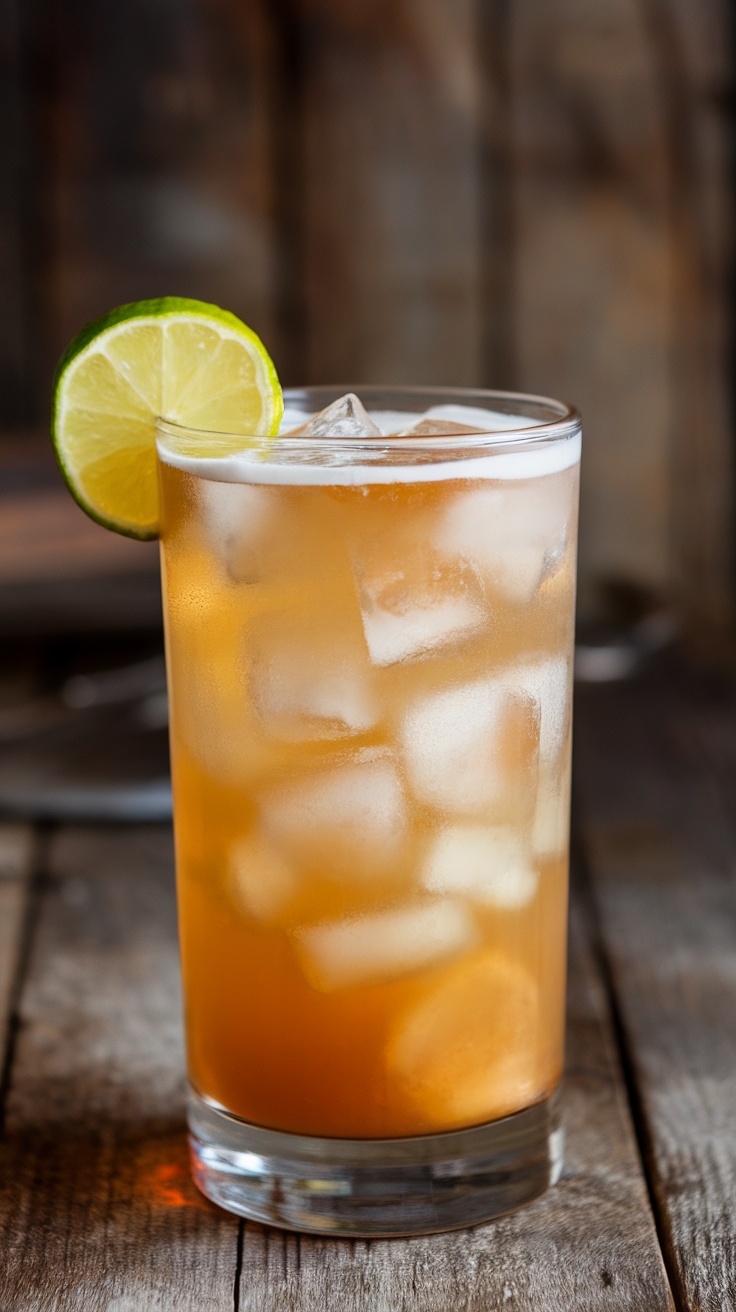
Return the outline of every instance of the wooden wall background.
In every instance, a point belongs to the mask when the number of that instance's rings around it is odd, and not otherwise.
[[[731,122],[733,99],[727,0],[132,0],[0,0],[0,425],[42,427],[50,370],[61,348],[82,323],[120,301],[173,291],[230,305],[264,336],[286,381],[399,381],[510,386],[562,395],[580,404],[586,422],[580,595],[590,611],[605,579],[624,578],[677,597],[691,625],[725,626],[733,609]]]

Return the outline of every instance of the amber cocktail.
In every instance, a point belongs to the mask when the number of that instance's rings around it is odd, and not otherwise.
[[[308,421],[339,397],[334,388],[287,393],[284,428],[301,430],[275,439],[209,438],[206,457],[195,432],[160,423],[159,452],[178,885],[195,1175],[205,1192],[232,1210],[283,1226],[355,1234],[409,1233],[464,1225],[517,1205],[544,1189],[560,1166],[553,1100],[562,1071],[567,887],[573,622],[580,429],[575,413],[557,403],[513,394],[361,389],[369,422],[353,402]]]

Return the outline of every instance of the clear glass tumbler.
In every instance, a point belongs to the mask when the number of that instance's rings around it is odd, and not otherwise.
[[[559,1172],[562,1151],[554,1104],[563,1062],[573,629],[580,425],[575,411],[553,400],[498,392],[363,388],[360,396],[381,432],[351,436],[283,433],[336,400],[337,388],[287,392],[285,426],[277,439],[204,434],[161,421],[158,440],[179,912],[191,1096],[189,1116],[195,1180],[207,1196],[238,1214],[291,1229],[361,1236],[421,1233],[466,1226],[516,1207],[542,1192]]]

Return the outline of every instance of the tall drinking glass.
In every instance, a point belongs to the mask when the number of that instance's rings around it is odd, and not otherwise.
[[[563,1058],[573,627],[580,426],[576,413],[556,401],[505,393],[363,388],[360,397],[384,434],[417,429],[403,436],[298,434],[269,439],[199,433],[161,421],[158,437],[179,913],[191,1095],[189,1117],[194,1176],[204,1193],[233,1212],[287,1228],[351,1235],[409,1234],[466,1226],[517,1206],[542,1192],[560,1170],[561,1145],[554,1107]],[[287,392],[287,422],[295,425],[337,399],[335,388]]]

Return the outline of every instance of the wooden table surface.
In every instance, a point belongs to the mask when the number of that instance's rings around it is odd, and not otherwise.
[[[666,1312],[734,1312],[736,1297],[736,691],[661,669],[632,684],[582,688],[577,704],[575,870],[571,925],[568,1054],[565,1095],[566,1165],[560,1184],[526,1210],[472,1230],[405,1241],[348,1241],[307,1238],[240,1222],[201,1199],[188,1178],[183,1115],[183,1071],[171,840],[163,826],[37,829],[7,822],[0,830],[0,1047],[4,1052],[0,1288],[1,1312],[491,1312]]]

